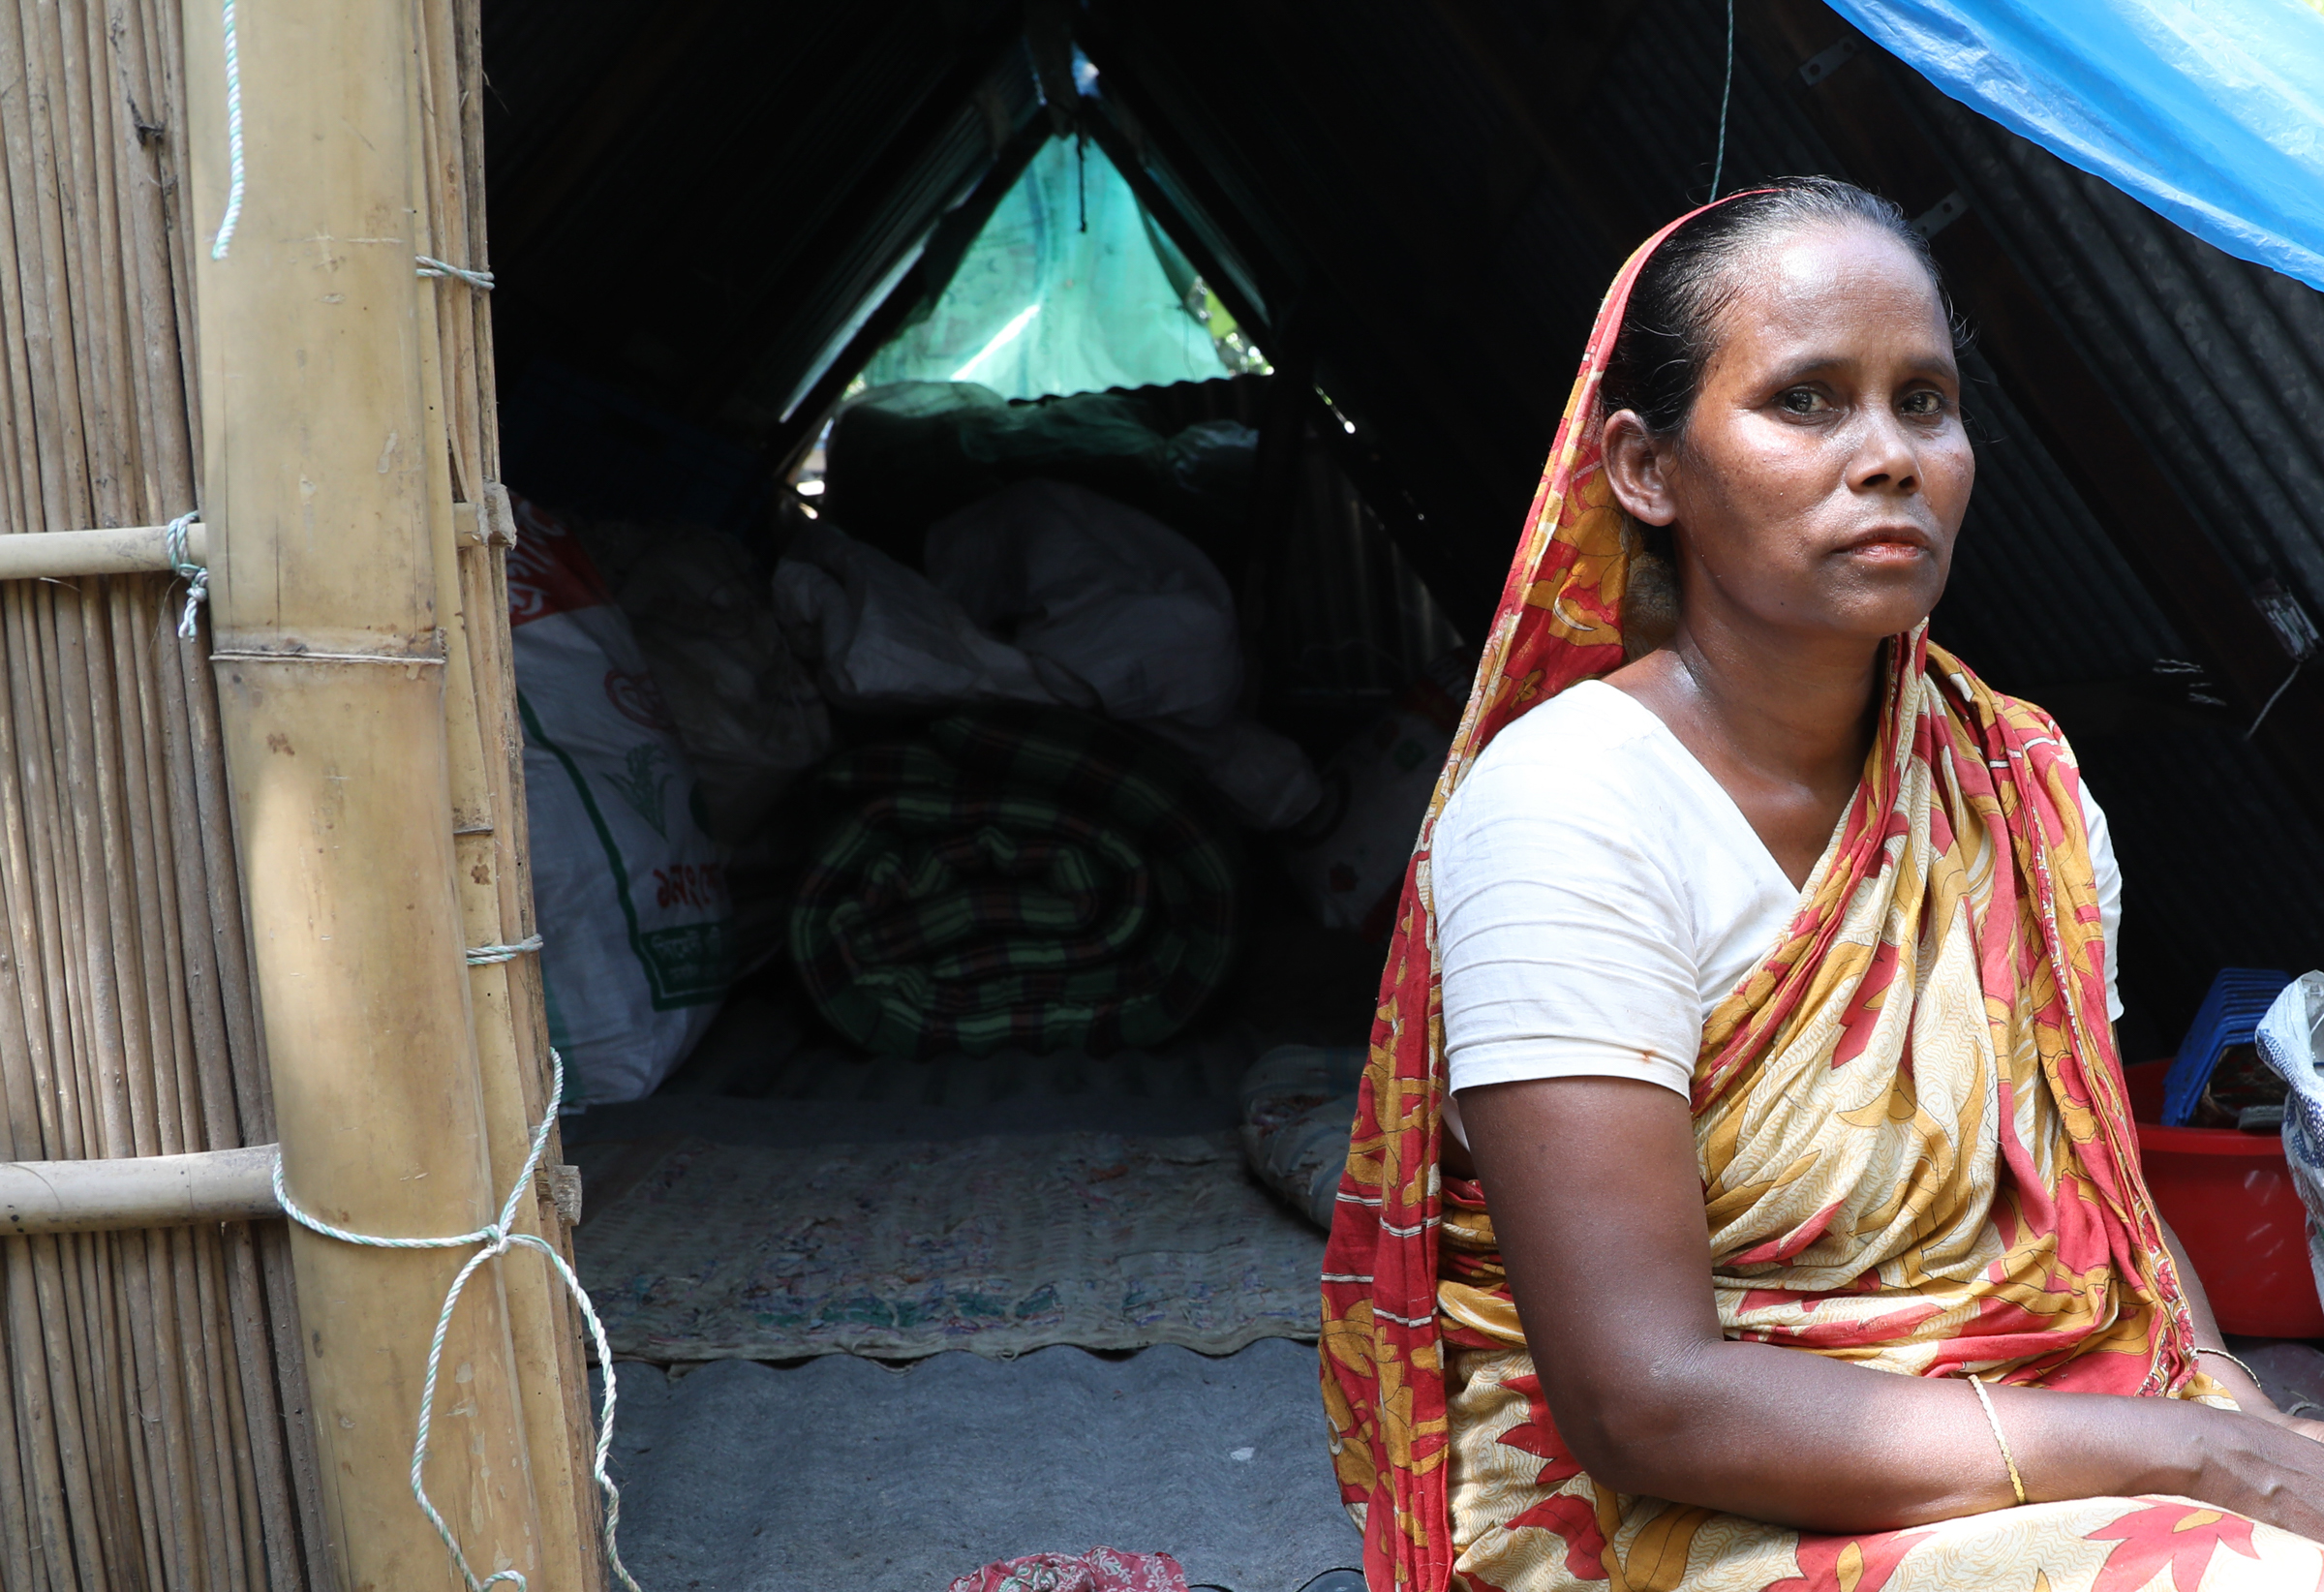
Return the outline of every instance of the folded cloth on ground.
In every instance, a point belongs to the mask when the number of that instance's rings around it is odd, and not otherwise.
[[[822,775],[826,789],[853,809],[813,848],[792,910],[790,947],[804,984],[825,1017],[845,1036],[883,1056],[986,1055],[1007,1044],[1043,1052],[1074,1046],[1101,1056],[1120,1047],[1158,1045],[1184,1026],[1222,981],[1230,962],[1236,897],[1235,864],[1227,842],[1202,811],[1196,780],[1165,752],[1106,722],[1063,710],[999,704],[940,719],[920,741],[865,748],[833,760]]]
[[[953,1580],[947,1592],[1188,1592],[1183,1570],[1169,1553],[1137,1554],[1108,1547],[1094,1547],[1083,1556],[1042,1553],[992,1564]]]
[[[1316,1224],[1328,1230],[1348,1157],[1358,1088],[1368,1051],[1362,1046],[1325,1047],[1285,1044],[1261,1055],[1246,1073],[1239,1091],[1242,1111],[1241,1139],[1248,1164],[1261,1182]]]

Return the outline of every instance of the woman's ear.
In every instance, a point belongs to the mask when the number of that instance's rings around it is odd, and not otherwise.
[[[1625,409],[1606,417],[1602,435],[1602,445],[1608,483],[1616,501],[1629,516],[1645,525],[1667,526],[1677,517],[1667,475],[1669,448],[1655,440],[1636,412]]]

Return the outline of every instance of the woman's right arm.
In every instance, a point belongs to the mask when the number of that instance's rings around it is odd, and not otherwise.
[[[1802,1350],[1725,1339],[1714,1307],[1709,1241],[1690,1115],[1684,1098],[1656,1085],[1617,1079],[1555,1078],[1463,1088],[1459,1104],[1522,1322],[1556,1426],[1592,1478],[1611,1487],[1824,1532],[1884,1530],[2005,1507],[2015,1502],[2002,1455],[1974,1393],[1959,1382],[1875,1371]],[[1990,1392],[2031,1500],[2161,1493],[2187,1496],[2324,1542],[2324,1445],[2257,1418],[2180,1400],[1995,1387]]]

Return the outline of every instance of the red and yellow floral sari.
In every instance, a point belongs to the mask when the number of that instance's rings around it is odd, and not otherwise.
[[[2143,1180],[2106,1005],[2102,933],[2071,751],[2042,711],[1994,692],[1925,636],[1926,626],[1891,643],[1881,725],[1858,793],[1804,891],[1789,933],[1709,1020],[1696,1069],[1692,1109],[1726,1332],[1897,1372],[2151,1396],[2216,1397],[2221,1390],[2195,1367],[2189,1312]],[[1550,1422],[1476,1185],[1442,1176],[1443,1027],[1429,882],[1435,816],[1494,733],[1534,706],[1622,662],[1621,609],[1633,550],[1601,469],[1599,387],[1633,282],[1666,228],[1624,266],[1601,310],[1403,888],[1324,1276],[1323,1388],[1342,1493],[1362,1526],[1373,1592],[1569,1588],[1870,1592],[2319,1586],[2324,1555],[2307,1540],[2183,1500],[2112,1498],[2035,1504],[1904,1531],[1822,1536],[1599,1487],[1576,1463]]]

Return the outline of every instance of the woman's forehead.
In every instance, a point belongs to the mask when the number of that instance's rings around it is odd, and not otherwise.
[[[1951,339],[1942,301],[1927,266],[1898,239],[1867,225],[1837,224],[1809,227],[1771,240],[1733,262],[1718,319],[1718,352],[1776,355],[1803,340],[1839,349],[1867,334],[1888,341],[1900,335],[1935,341],[1950,351]]]

